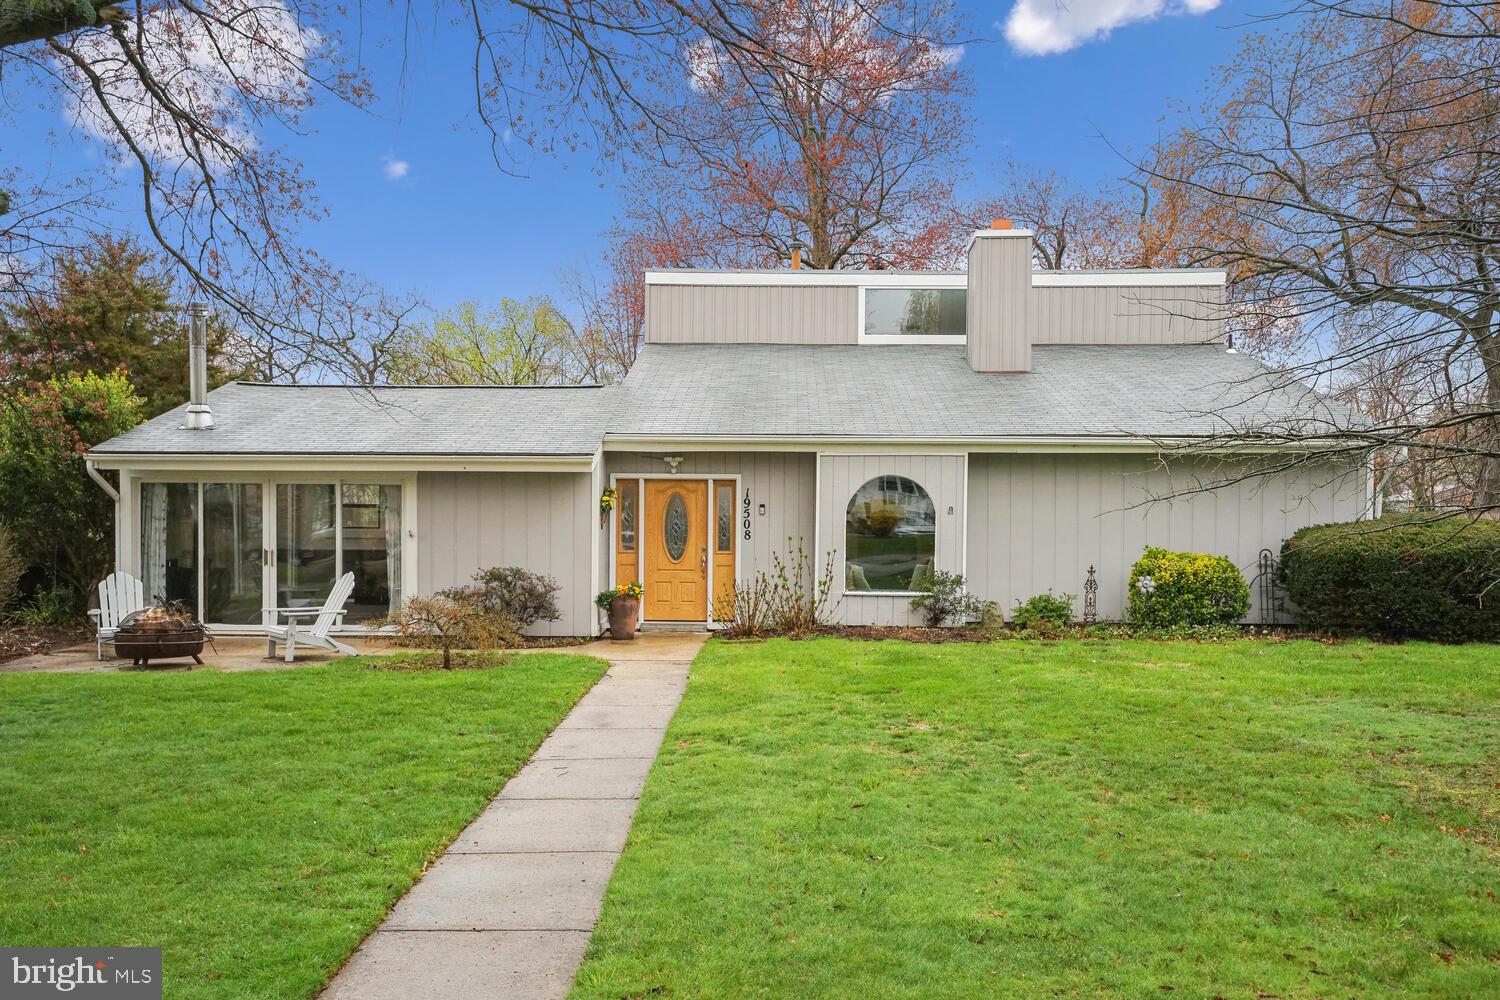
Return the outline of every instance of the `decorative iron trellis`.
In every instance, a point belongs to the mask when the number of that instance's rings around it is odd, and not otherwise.
[[[1084,598],[1084,606],[1082,620],[1084,624],[1095,624],[1098,620],[1097,602],[1098,586],[1095,567],[1091,565],[1089,568],[1083,590]]]
[[[1258,592],[1260,607],[1260,623],[1264,625],[1276,625],[1290,620],[1290,612],[1287,606],[1279,560],[1270,548],[1260,550],[1257,564],[1258,572],[1251,586]]]

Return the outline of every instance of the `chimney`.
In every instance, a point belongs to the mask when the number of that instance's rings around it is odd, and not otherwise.
[[[191,430],[208,430],[213,428],[214,422],[211,410],[207,402],[207,361],[206,328],[208,310],[204,303],[193,301],[188,305],[189,321],[189,403],[183,428]]]
[[[976,231],[969,243],[967,261],[966,332],[968,360],[975,371],[990,373],[1024,373],[1031,371],[1031,339],[1034,321],[1032,283],[1032,234],[1030,230],[1012,228],[1011,220],[994,218],[990,228]]]
[[[802,266],[802,250],[800,246],[794,246],[791,252],[790,263],[791,270],[800,270]]]

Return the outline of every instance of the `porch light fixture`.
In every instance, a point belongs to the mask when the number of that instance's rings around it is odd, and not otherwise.
[[[685,456],[663,456],[663,460],[669,467],[670,474],[675,475],[678,473],[678,468],[685,460]]]

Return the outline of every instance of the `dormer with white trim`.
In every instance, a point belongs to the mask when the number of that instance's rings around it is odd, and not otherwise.
[[[1071,344],[1178,345],[1224,342],[1224,271],[1203,269],[1037,271],[1032,269],[1032,234],[997,220],[996,226],[973,235],[965,271],[656,269],[646,272],[646,343],[683,344],[914,345],[964,346],[973,370],[997,374],[1030,372],[1032,346]]]

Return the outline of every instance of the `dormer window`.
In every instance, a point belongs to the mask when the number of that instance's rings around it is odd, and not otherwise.
[[[966,319],[966,289],[962,287],[913,286],[883,287],[863,286],[860,290],[860,343],[951,344],[962,345],[965,341]]]

